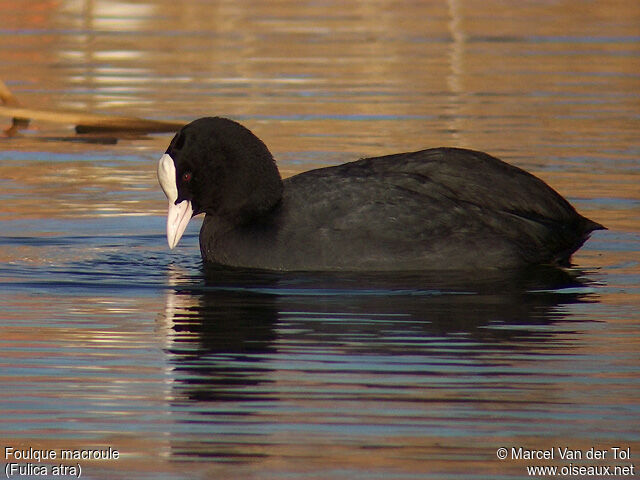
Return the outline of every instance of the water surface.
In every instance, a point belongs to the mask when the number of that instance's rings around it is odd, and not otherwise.
[[[601,449],[629,447],[633,458],[575,464],[628,465],[640,454],[638,387],[640,270],[639,161],[640,8],[634,1],[595,3],[413,2],[111,2],[107,1],[1,2],[0,77],[26,106],[188,121],[203,115],[228,115],[249,127],[269,145],[284,175],[367,156],[449,144],[484,150],[540,175],[586,215],[610,228],[594,234],[567,270],[544,268],[479,276],[471,274],[284,274],[208,268],[200,263],[195,221],[177,248],[169,252],[164,235],[165,199],[155,180],[155,164],[172,135],[75,135],[71,126],[36,121],[18,136],[0,138],[0,444],[17,448],[118,449],[118,460],[81,461],[83,478],[422,479],[525,478],[527,461],[496,458],[498,447]],[[567,466],[559,459],[538,464]]]

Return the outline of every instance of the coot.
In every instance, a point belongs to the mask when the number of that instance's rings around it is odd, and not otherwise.
[[[176,246],[192,216],[206,213],[200,233],[200,248],[203,261],[222,265],[277,270],[413,270],[509,268],[533,264],[564,264],[586,240],[591,232],[605,227],[578,214],[568,202],[540,179],[485,153],[459,148],[437,148],[364,159],[336,166],[313,170],[282,180],[272,155],[262,141],[242,125],[225,118],[208,117],[196,120],[182,128],[174,137],[158,165],[159,182],[169,201],[167,236],[170,249]]]

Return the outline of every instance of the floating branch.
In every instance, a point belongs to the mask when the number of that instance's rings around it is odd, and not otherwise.
[[[49,122],[69,124],[74,125],[77,133],[110,132],[122,131],[145,132],[172,132],[180,129],[185,123],[159,120],[151,120],[133,117],[128,117],[65,111],[30,109],[23,106],[0,79],[0,99],[5,106],[0,106],[0,116],[5,116],[13,119],[14,128],[20,126],[26,126],[30,120],[40,120]]]
[[[78,133],[83,133],[113,131],[162,132],[178,131],[185,123],[143,119],[134,117],[124,117],[107,115],[89,114],[64,111],[40,110],[18,107],[0,106],[0,115],[14,118],[45,121],[58,123],[73,124]]]

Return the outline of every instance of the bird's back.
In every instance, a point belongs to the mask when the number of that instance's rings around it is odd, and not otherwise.
[[[241,266],[261,263],[263,268],[294,270],[361,270],[470,269],[488,267],[513,267],[525,264],[563,261],[585,241],[590,231],[602,227],[579,215],[570,204],[541,180],[522,170],[481,152],[451,148],[438,148],[365,159],[337,166],[309,171],[286,179],[282,201],[271,214],[260,222],[224,233],[214,224],[216,219],[205,219],[201,238],[215,238],[217,254],[226,256],[209,260]]]

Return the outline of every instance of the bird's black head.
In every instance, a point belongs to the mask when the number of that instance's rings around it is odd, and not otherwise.
[[[189,221],[184,217],[201,213],[210,214],[233,224],[241,224],[257,218],[269,211],[280,201],[282,194],[282,182],[273,158],[264,143],[245,127],[228,119],[216,117],[206,117],[194,121],[182,128],[175,136],[160,161],[158,172],[159,181],[169,200],[168,237],[170,228],[169,223],[173,222],[184,226],[174,243],[169,237],[169,244],[174,247]],[[182,205],[181,210],[175,208]]]

